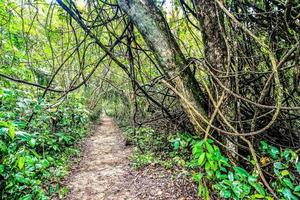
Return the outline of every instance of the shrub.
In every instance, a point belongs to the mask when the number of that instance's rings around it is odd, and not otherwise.
[[[67,167],[66,162],[70,156],[78,153],[78,151],[72,147],[78,140],[86,134],[89,122],[88,113],[78,98],[72,96],[65,102],[57,108],[48,110],[49,104],[38,100],[24,92],[18,90],[0,89],[0,100],[2,104],[0,111],[0,188],[2,199],[47,199],[55,193],[62,192],[66,190],[59,187],[58,180],[66,175],[67,171]],[[27,120],[32,113],[27,111],[30,105],[33,109],[34,117],[27,127]]]

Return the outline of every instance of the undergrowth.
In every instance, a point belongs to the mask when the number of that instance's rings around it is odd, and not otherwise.
[[[210,139],[202,140],[197,137],[187,133],[179,133],[167,135],[156,132],[150,128],[146,127],[141,127],[134,132],[131,128],[126,132],[127,140],[130,140],[136,147],[131,159],[133,167],[137,168],[141,168],[151,164],[158,164],[168,169],[175,169],[180,170],[193,177],[194,181],[198,184],[198,194],[201,199],[265,199],[269,200],[274,199],[268,190],[263,184],[255,167],[255,163],[249,155],[247,158],[248,163],[242,162],[235,164],[231,163],[218,146]],[[259,150],[259,160],[263,170],[267,172],[269,184],[275,192],[279,199],[296,200],[300,198],[300,187],[299,183],[300,169],[300,165],[299,158],[296,152],[290,149],[280,149],[274,146],[268,144],[261,140]]]
[[[83,99],[72,95],[58,107],[50,108],[50,104],[42,100],[35,98],[32,94],[16,88],[7,89],[3,86],[0,90],[0,100],[1,104],[0,113],[0,189],[1,199],[18,199],[22,200],[41,199],[50,199],[51,196],[56,195],[63,196],[68,192],[66,188],[60,186],[59,182],[68,172],[68,163],[71,157],[78,154],[79,150],[74,145],[87,133],[89,122],[89,114],[83,105]],[[28,119],[33,114],[32,120],[28,124]]]

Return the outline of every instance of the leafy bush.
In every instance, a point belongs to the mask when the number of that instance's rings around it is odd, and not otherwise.
[[[199,183],[198,190],[199,195],[205,197],[209,197],[209,190],[206,182],[208,181],[212,186],[212,188],[218,192],[221,197],[226,198],[239,199],[243,199],[250,196],[258,197],[257,195],[264,197],[266,196],[266,192],[262,184],[259,184],[257,175],[255,172],[251,173],[240,167],[236,167],[231,165],[226,157],[221,154],[220,150],[217,146],[213,144],[212,140],[208,140],[206,141],[202,140],[193,145],[193,150],[194,160],[192,160],[193,165],[201,168],[201,172],[195,173],[194,176],[195,181]],[[266,197],[267,199],[270,197]]]
[[[154,154],[150,152],[148,152],[142,153],[136,150],[129,158],[131,162],[133,167],[138,169],[141,168],[142,168],[150,164],[154,164],[158,163],[158,161]]]
[[[24,91],[2,88],[0,91],[0,100],[1,104],[0,113],[0,189],[2,199],[47,199],[55,193],[60,192],[64,193],[65,189],[59,187],[58,180],[66,175],[67,171],[67,167],[66,162],[70,156],[78,153],[78,151],[72,147],[79,139],[84,136],[87,130],[89,120],[88,113],[81,102],[83,101],[74,96],[70,96],[68,100],[58,107],[54,109],[49,109],[49,103],[36,99],[31,95]],[[34,112],[34,117],[27,127],[27,120]],[[33,113],[29,108],[32,107]]]
[[[65,194],[67,189],[60,187],[58,182],[67,172],[67,163],[71,155],[78,154],[78,150],[73,146],[79,139],[85,135],[89,122],[89,114],[85,108],[85,101],[80,95],[79,90],[74,94],[68,94],[63,102],[56,102],[60,96],[48,91],[46,98],[39,98],[44,91],[34,87],[29,87],[24,84],[6,80],[1,77],[0,82],[0,199],[19,199],[23,200],[38,199],[49,199],[54,193]],[[1,36],[2,42],[0,60],[0,73],[16,78],[45,86],[49,85],[49,80],[51,68],[45,64],[47,62],[41,62],[37,65],[33,64],[38,60],[43,60],[51,54],[51,51],[47,50],[47,40],[45,34],[38,34],[42,30],[31,20],[31,14],[23,16],[25,20],[20,20],[14,9],[19,7],[25,12],[30,11],[19,6],[18,2],[10,1],[0,1],[0,6]],[[26,27],[28,23],[32,23],[30,29],[31,31],[24,35],[21,26]],[[37,47],[31,50],[32,55],[28,55],[25,46],[32,46],[33,44]],[[56,78],[52,85],[60,85],[59,77]],[[53,39],[55,43],[60,43],[61,35]],[[60,27],[59,23],[53,25],[53,30]],[[34,58],[29,66],[28,56]]]
[[[212,140],[206,140],[208,141],[201,140],[194,144],[192,152],[195,158],[191,162],[191,166],[200,168],[200,171],[193,175],[194,179],[198,182],[198,187],[199,195],[205,198],[209,198],[209,186],[221,197],[227,199],[273,199],[266,189],[263,184],[259,182],[259,177],[254,167],[252,165],[253,170],[250,172],[241,167],[232,165],[225,156],[223,156],[218,146],[214,145]],[[273,189],[277,194],[280,199],[290,199],[295,200],[300,197],[300,192],[299,180],[296,179],[296,170],[299,176],[300,172],[298,158],[297,154],[293,151],[289,149],[280,152],[278,148],[267,144],[266,142],[261,142],[262,154],[266,156],[261,158],[261,162],[264,159],[270,160],[269,161],[270,166],[273,162],[272,170],[274,171],[275,175],[274,179],[270,182]]]
[[[161,133],[158,132],[149,127],[140,127],[142,128],[138,128],[132,129],[134,128],[129,128],[125,131],[125,135],[128,142],[134,144],[144,151],[157,152],[163,152],[163,151],[171,148],[168,141],[168,135]]]
[[[127,143],[134,144],[136,147],[133,154],[130,158],[133,167],[137,168],[141,168],[146,166],[150,164],[159,164],[165,168],[170,169],[174,167],[174,165],[184,165],[185,163],[181,156],[177,156],[182,153],[172,148],[172,143],[168,142],[174,137],[171,135],[160,133],[156,131],[149,127],[142,127],[134,129],[129,127],[126,132],[125,130],[125,135]]]
[[[209,199],[213,196],[226,199],[273,199],[264,185],[260,182],[260,178],[255,168],[253,161],[245,168],[242,166],[236,166],[229,162],[229,159],[223,155],[219,147],[211,140],[200,140],[198,136],[194,136],[188,133],[178,133],[167,136],[163,134],[159,134],[149,127],[145,127],[136,130],[136,134],[134,138],[132,129],[127,130],[127,137],[131,138],[134,144],[139,145],[144,149],[144,153],[136,149],[131,158],[133,166],[139,168],[151,164],[158,164],[166,168],[173,169],[178,168],[184,171],[189,171],[198,185],[198,193],[201,198],[205,199]],[[300,188],[299,184],[300,168],[300,164],[297,153],[289,149],[285,149],[281,150],[274,146],[270,145],[261,140],[259,151],[260,159],[260,165],[272,175],[270,185],[280,199],[284,199],[295,200],[300,198]],[[169,145],[166,145],[165,140],[169,140]]]

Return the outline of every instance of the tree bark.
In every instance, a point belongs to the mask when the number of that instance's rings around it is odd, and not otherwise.
[[[181,51],[179,46],[173,36],[167,23],[160,10],[155,5],[154,0],[118,0],[118,3],[122,10],[128,14],[142,35],[147,44],[153,52],[156,59],[160,67],[166,76],[166,81],[175,87],[178,92],[195,108],[201,115],[206,116],[207,114],[207,104],[204,95],[189,66],[189,64]],[[199,129],[199,125],[203,122],[194,114],[193,114],[189,106],[181,99],[181,103],[185,111],[188,115],[192,124],[194,125],[195,129]]]
[[[196,0],[197,13],[196,13],[200,22],[202,38],[204,46],[205,59],[209,66],[211,71],[217,76],[226,74],[229,69],[227,58],[227,51],[226,44],[223,33],[224,23],[222,12],[214,0]],[[228,115],[232,114],[231,108],[233,108],[233,104],[229,102],[226,96],[223,101],[223,106],[219,108]],[[222,137],[228,148],[235,152],[239,151],[238,150],[237,146],[230,140]],[[212,91],[214,100],[217,102],[218,100],[217,98],[223,90],[217,87],[217,91]],[[229,153],[227,154],[234,164],[237,156],[233,153]],[[225,79],[223,84],[226,86],[229,86],[229,80]],[[237,140],[237,138],[232,138],[233,140]],[[210,110],[214,110],[213,106]],[[224,73],[220,73],[221,70]]]
[[[201,30],[204,46],[205,56],[206,60],[212,68],[226,71],[226,62],[227,54],[225,41],[222,35],[223,17],[214,0],[197,0],[195,1],[197,8],[197,15],[200,21]]]

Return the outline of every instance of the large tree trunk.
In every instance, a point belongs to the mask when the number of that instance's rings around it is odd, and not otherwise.
[[[197,8],[197,15],[200,21],[201,30],[204,47],[206,61],[208,62],[211,67],[220,70],[226,71],[226,62],[227,54],[225,42],[222,33],[223,19],[222,14],[218,8],[214,0],[197,0],[195,1]]]
[[[222,33],[224,26],[223,14],[214,0],[197,0],[195,1],[197,8],[197,15],[200,21],[201,31],[205,54],[205,59],[209,66],[211,71],[217,76],[226,74],[229,69],[227,62],[227,50],[225,41],[224,36]],[[227,100],[226,96],[222,101],[224,105],[219,108],[228,115],[235,114],[231,111],[234,105]],[[227,139],[223,139],[227,147],[236,152],[238,151],[237,147],[234,143]],[[223,90],[217,87],[217,91],[212,91],[214,100],[217,102],[218,100],[217,98]],[[237,155],[231,153],[227,155],[234,161]],[[228,87],[229,85],[228,83],[229,81],[225,79],[223,84]],[[214,110],[214,107],[212,106],[211,110]],[[233,138],[234,141],[238,138]]]
[[[195,128],[199,130],[199,124],[202,123],[199,117],[191,110],[191,106],[195,108],[201,115],[206,116],[207,112],[205,99],[200,87],[188,65],[189,65],[174,38],[167,23],[160,10],[155,5],[154,0],[118,0],[118,3],[122,10],[128,14],[142,35],[148,45],[154,53],[155,57],[164,73],[167,77],[167,81],[182,95],[181,101],[183,107]],[[187,100],[191,105],[187,105]]]

